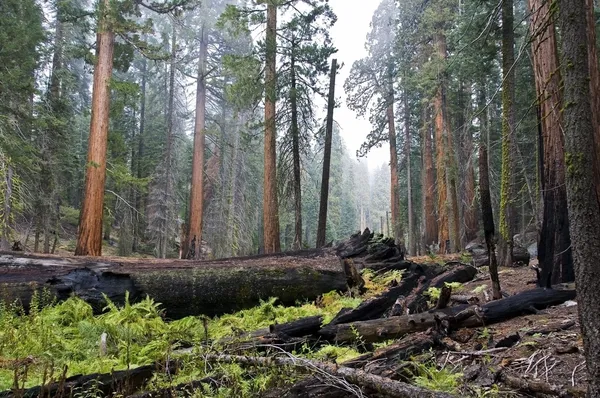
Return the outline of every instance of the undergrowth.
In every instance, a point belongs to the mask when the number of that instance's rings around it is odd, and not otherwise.
[[[317,301],[299,303],[291,307],[283,307],[273,297],[252,308],[215,318],[191,317],[169,322],[165,320],[160,304],[149,298],[132,304],[127,297],[123,306],[117,305],[107,298],[103,314],[95,315],[90,305],[75,296],[57,304],[49,292],[37,292],[33,297],[28,314],[20,305],[0,303],[0,391],[17,387],[23,388],[60,381],[72,375],[110,372],[155,363],[164,363],[175,356],[180,356],[182,367],[176,375],[159,374],[152,381],[153,387],[160,388],[219,374],[224,376],[227,383],[215,390],[197,391],[197,397],[259,396],[273,386],[292,382],[298,373],[278,366],[264,369],[227,364],[208,364],[202,358],[207,352],[218,353],[223,349],[217,341],[226,339],[230,342],[245,337],[250,332],[309,316],[321,315],[325,325],[343,308],[356,308],[364,298],[378,293],[395,280],[399,281],[403,275],[398,271],[391,271],[380,275],[363,273],[369,292],[361,298],[335,292],[324,294]],[[325,345],[318,348],[305,346],[293,355],[319,360],[342,363],[360,355],[356,347],[343,347],[332,345]],[[191,347],[183,356],[177,349]]]

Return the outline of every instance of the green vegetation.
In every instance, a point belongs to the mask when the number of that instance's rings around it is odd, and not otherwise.
[[[457,393],[460,380],[463,376],[462,373],[455,373],[445,368],[438,369],[435,364],[424,364],[416,362],[412,364],[417,367],[417,374],[414,380],[416,385],[427,389],[432,390],[450,393]]]
[[[138,303],[130,304],[128,299],[124,307],[118,307],[108,299],[104,314],[94,316],[91,306],[79,298],[73,297],[61,303],[55,303],[47,293],[39,293],[34,296],[30,313],[25,314],[21,306],[0,304],[0,390],[11,388],[17,378],[20,385],[31,386],[58,379],[66,367],[68,376],[98,372],[102,373],[162,361],[183,345],[198,346],[208,338],[211,342],[226,337],[242,337],[244,333],[267,327],[271,324],[289,322],[306,316],[321,315],[327,323],[343,308],[353,308],[359,305],[362,299],[348,297],[332,291],[316,302],[289,307],[278,306],[274,297],[251,309],[213,319],[190,317],[166,323],[159,304],[148,298]],[[319,359],[334,358],[343,361],[358,355],[354,349],[326,346],[312,355],[308,349],[303,353]],[[186,366],[177,379],[198,378],[193,366]],[[268,385],[267,380],[254,379],[253,383]],[[101,337],[106,332],[106,345],[102,348]],[[248,386],[249,391],[257,391],[257,385]],[[235,366],[229,365],[223,368],[238,371]]]

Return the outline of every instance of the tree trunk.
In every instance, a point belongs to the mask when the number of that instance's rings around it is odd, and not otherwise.
[[[390,172],[391,180],[390,184],[391,190],[391,211],[392,227],[395,241],[400,247],[404,247],[404,243],[400,212],[400,192],[398,172],[398,157],[396,141],[395,116],[394,113],[394,99],[393,86],[391,86],[389,94],[387,112],[386,111],[388,126],[388,136],[390,151]]]
[[[448,177],[447,160],[449,148],[447,146],[448,131],[445,116],[445,83],[443,75],[440,73],[437,91],[434,101],[435,123],[436,151],[438,205],[438,240],[440,253],[449,253],[451,249],[450,243],[450,213],[452,208],[449,197]],[[435,46],[439,58],[446,59],[446,39],[444,35],[440,33],[435,33]]]
[[[600,316],[600,275],[598,265],[600,261],[600,197],[595,189],[597,173],[593,166],[596,147],[594,145],[595,135],[591,104],[598,92],[590,91],[588,57],[588,47],[597,43],[587,43],[586,13],[584,0],[559,0],[559,26],[562,38],[561,42],[564,88],[564,103],[570,105],[563,108],[564,125],[567,201],[570,220],[570,230],[575,271],[579,316],[583,334],[584,348],[588,373],[588,397],[600,397],[600,334],[596,323]]]
[[[598,61],[598,54],[596,36],[596,27],[595,6],[593,0],[586,0],[586,20],[587,30],[588,64],[590,79],[591,105],[592,113],[592,121],[594,129],[595,150],[593,155],[595,182],[596,190],[598,198],[600,198],[600,67]]]
[[[330,170],[332,137],[333,131],[333,115],[335,104],[335,82],[337,70],[337,60],[333,58],[330,73],[330,80],[328,100],[328,106],[326,130],[323,165],[323,170],[321,184],[321,189],[319,215],[316,248],[325,246],[326,236],[327,212],[328,203]]]
[[[27,309],[35,290],[46,288],[61,300],[65,300],[74,294],[88,302],[99,312],[105,306],[104,293],[117,304],[123,304],[127,290],[133,302],[149,296],[162,304],[168,318],[172,319],[201,314],[212,316],[252,307],[258,304],[260,300],[276,296],[283,305],[294,305],[297,301],[314,300],[320,295],[333,290],[344,291],[351,285],[360,283],[358,273],[350,270],[352,264],[344,263],[332,249],[294,252],[210,261],[167,260],[118,258],[95,259],[91,258],[63,258],[56,256],[29,256],[15,257],[11,254],[0,255],[0,271],[3,276],[0,286],[0,297],[9,303],[19,299]]]
[[[177,29],[173,23],[169,76],[169,84],[168,91],[169,95],[167,108],[166,119],[167,130],[166,135],[166,139],[165,160],[164,164],[165,170],[164,192],[163,197],[164,202],[159,204],[159,209],[165,212],[161,215],[160,230],[158,232],[159,240],[157,245],[158,257],[163,259],[167,257],[170,223],[172,218],[171,211],[171,198],[173,197],[172,176],[172,165],[174,113],[175,82],[176,62],[177,36]]]
[[[487,249],[490,278],[492,285],[492,295],[494,299],[502,299],[498,271],[498,266],[496,257],[495,236],[495,230],[490,191],[487,148],[483,142],[483,137],[480,137],[479,152],[479,168],[480,178],[479,183],[481,206],[482,216],[485,238]]]
[[[295,47],[292,49],[290,69],[291,79],[290,101],[291,111],[291,128],[293,148],[293,168],[294,182],[293,180],[294,192],[295,229],[292,249],[299,250],[302,246],[302,211],[301,188],[300,146],[300,140],[298,126],[298,116],[297,101],[296,80]],[[291,45],[295,46],[295,42]]]
[[[263,205],[264,245],[266,253],[275,253],[280,251],[280,239],[276,173],[276,95],[277,87],[276,64],[277,42],[276,32],[277,26],[277,7],[273,2],[269,2],[267,8],[266,49],[265,94],[265,127],[264,150],[264,182]]]
[[[138,136],[137,165],[136,175],[138,179],[142,179],[144,176],[143,160],[145,147],[145,135],[146,97],[147,67],[147,61],[145,57],[142,61],[142,77],[140,92],[140,122]],[[143,236],[143,217],[136,217],[135,228],[134,241],[133,245],[134,249],[138,247],[139,243]],[[138,192],[136,196],[135,206],[138,214],[144,215],[144,202],[142,192]]]
[[[12,210],[13,178],[14,172],[12,166],[6,162],[5,164],[0,164],[4,169],[5,174],[4,177],[5,180],[3,185],[5,186],[3,196],[4,205],[1,223],[1,227],[2,229],[0,237],[0,250],[10,250],[11,246],[11,242],[10,241],[12,236],[11,231],[12,223]]]
[[[414,238],[414,220],[412,196],[412,182],[411,159],[411,150],[412,148],[410,126],[410,108],[408,94],[407,90],[404,91],[404,126],[406,139],[405,146],[405,152],[407,172],[407,197],[408,237],[406,245],[409,255],[415,255],[416,251],[416,241]]]
[[[438,240],[438,226],[436,218],[435,205],[435,171],[433,163],[432,142],[431,125],[428,118],[428,107],[425,106],[423,112],[423,149],[423,167],[422,171],[423,179],[423,189],[422,193],[423,199],[423,222],[424,226],[423,249],[426,253]]]
[[[541,170],[542,222],[538,245],[538,258],[542,270],[540,280],[544,285],[549,281],[553,284],[573,281],[575,277],[574,272],[569,230],[565,178],[564,147],[561,114],[562,102],[561,83],[554,26],[549,4],[540,0],[528,0],[531,13],[532,47],[536,89],[539,103],[540,143]]]
[[[461,211],[463,222],[464,233],[461,240],[463,247],[476,238],[479,230],[477,205],[475,191],[475,182],[473,137],[470,123],[466,123],[466,119],[471,115],[466,114],[471,108],[471,92],[466,90],[463,83],[461,85],[460,92],[461,104],[459,114],[459,127],[462,137],[461,148],[462,158],[460,162],[465,176],[461,198]],[[467,97],[468,106],[464,103]]]
[[[512,256],[513,242],[513,236],[515,232],[515,210],[514,206],[515,192],[515,169],[516,144],[515,111],[514,107],[515,97],[514,39],[514,13],[512,0],[502,0],[502,74],[503,78],[502,89],[502,162],[501,185],[500,212],[500,265],[511,266],[513,262]]]
[[[96,60],[94,72],[91,118],[85,184],[85,193],[80,214],[80,222],[75,255],[85,255],[100,256],[102,248],[102,228],[104,195],[106,172],[106,157],[109,119],[110,87],[113,65],[113,58],[115,34],[112,30],[110,0],[104,0],[100,7],[101,11],[98,24]]]
[[[192,175],[189,208],[189,218],[187,235],[184,244],[182,254],[182,258],[200,259],[201,255],[201,251],[204,196],[204,161],[205,139],[206,84],[206,64],[208,52],[207,33],[204,25],[201,29],[200,50],[196,100],[196,114],[194,132],[194,147],[192,165]]]

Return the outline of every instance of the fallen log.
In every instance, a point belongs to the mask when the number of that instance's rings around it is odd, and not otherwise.
[[[408,294],[417,286],[419,279],[419,274],[415,273],[401,280],[399,285],[391,288],[385,292],[360,304],[357,308],[349,311],[342,311],[329,323],[330,325],[375,319],[380,318],[386,311],[392,307],[398,297]]]
[[[95,391],[102,393],[102,396],[112,396],[116,393],[127,395],[135,393],[147,383],[159,369],[159,364],[141,366],[133,369],[100,374],[78,375],[72,376],[61,381],[42,386],[37,386],[26,389],[16,389],[0,392],[0,398],[70,397],[93,389]],[[176,361],[170,361],[167,366],[173,371],[176,371],[178,364]]]
[[[543,289],[539,288],[520,293],[503,299],[490,302],[480,306],[461,305],[453,307],[416,314],[334,325],[328,325],[319,332],[325,338],[341,343],[353,342],[359,339],[364,342],[373,343],[401,337],[407,334],[426,330],[433,327],[438,327],[445,323],[447,327],[457,328],[464,327],[473,327],[492,324],[527,313],[531,313],[551,306],[560,304],[575,297],[575,290]]]
[[[320,329],[323,322],[323,316],[311,316],[283,324],[278,324],[270,325],[269,332],[275,334],[282,334],[291,337],[301,337],[317,333]]]
[[[357,271],[348,269],[353,265],[344,261],[331,249],[324,249],[208,261],[170,260],[111,258],[42,256],[0,253],[0,299],[12,302],[18,300],[27,308],[35,291],[46,288],[61,301],[75,294],[91,304],[98,313],[105,305],[104,295],[117,304],[123,304],[127,290],[132,301],[143,299],[148,295],[161,304],[166,311],[166,316],[173,319],[200,314],[212,316],[239,310],[257,305],[262,298],[277,297],[283,305],[292,305],[299,300],[315,300],[319,295],[333,290],[344,291],[349,285],[361,284]]]

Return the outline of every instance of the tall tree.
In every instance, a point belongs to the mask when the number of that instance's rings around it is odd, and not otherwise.
[[[404,244],[404,240],[400,212],[400,194],[398,170],[398,149],[396,143],[395,111],[394,107],[396,99],[394,84],[397,72],[396,60],[394,56],[395,38],[395,26],[398,10],[394,0],[383,0],[375,12],[371,24],[372,29],[367,36],[366,44],[368,56],[354,63],[349,76],[344,85],[345,90],[348,96],[347,103],[349,108],[355,111],[361,116],[370,113],[370,120],[373,126],[373,131],[368,134],[367,139],[358,152],[360,156],[365,156],[369,150],[383,142],[388,141],[390,148],[390,158],[391,222],[394,237],[400,246]]]
[[[529,0],[531,20],[533,64],[538,102],[540,130],[540,161],[541,167],[542,222],[538,245],[538,258],[542,269],[540,282],[544,284],[574,281],[573,263],[569,230],[565,178],[564,145],[561,112],[562,105],[561,90],[561,76],[559,68],[556,36],[549,3],[537,0]]]
[[[500,264],[504,266],[512,265],[513,236],[515,232],[516,212],[514,203],[515,195],[515,167],[516,143],[515,96],[514,17],[513,0],[503,0],[501,8],[502,18],[502,138],[502,163],[500,209]]]
[[[187,235],[184,244],[182,254],[182,258],[190,258],[199,259],[201,255],[202,229],[204,201],[204,191],[203,187],[204,179],[205,124],[206,102],[206,88],[208,45],[208,33],[206,27],[202,25],[200,36],[200,51],[197,82],[196,105],[196,115],[194,129],[194,145],[192,165],[192,178],[189,209],[189,219]]]
[[[593,165],[595,148],[595,133],[592,118],[591,97],[600,94],[590,90],[590,71],[588,65],[588,53],[585,0],[558,0],[559,26],[562,38],[561,50],[564,82],[564,100],[567,105],[563,110],[564,124],[567,197],[577,293],[579,317],[583,334],[584,348],[588,373],[588,397],[600,397],[600,337],[597,326],[597,320],[600,315],[600,270],[597,266],[600,262],[600,197],[597,192],[595,172]]]
[[[330,165],[331,161],[331,152],[333,129],[333,115],[335,104],[335,80],[337,72],[337,60],[333,58],[331,65],[330,79],[328,101],[324,151],[320,201],[316,247],[319,248],[325,246],[327,221],[327,215],[329,192]]]
[[[102,249],[102,218],[104,198],[106,173],[106,159],[110,98],[110,81],[113,69],[113,57],[115,38],[113,17],[111,11],[111,0],[104,0],[100,5],[96,44],[96,56],[92,100],[92,106],[85,185],[85,194],[82,205],[76,250],[74,255],[83,255],[100,256]]]
[[[266,45],[265,68],[265,126],[264,149],[264,170],[263,215],[264,241],[265,253],[274,253],[280,251],[279,217],[277,193],[276,168],[276,104],[277,82],[276,68],[277,48],[277,4],[271,0],[267,6]]]
[[[436,187],[435,180],[435,169],[433,160],[432,137],[432,125],[429,114],[429,106],[423,106],[422,125],[422,156],[423,160],[422,173],[422,178],[423,228],[423,239],[422,243],[424,251],[430,251],[433,246],[438,241],[438,226],[436,214],[435,197],[435,191]]]

